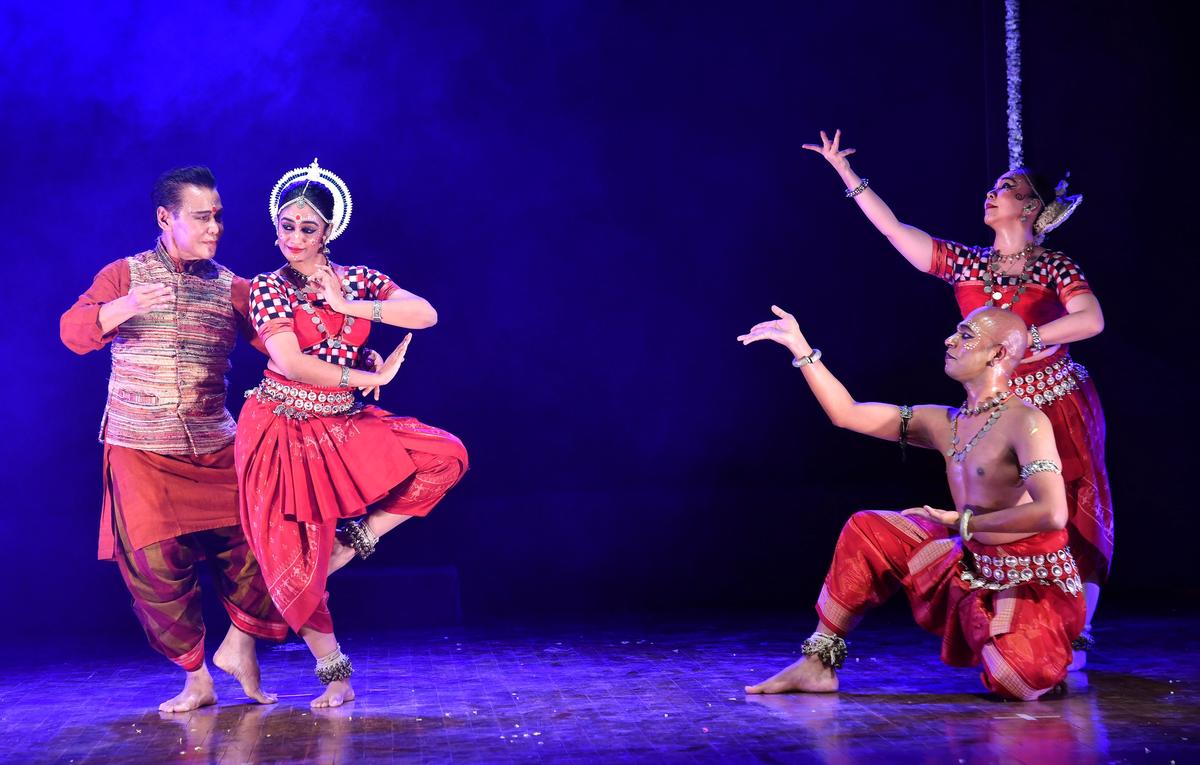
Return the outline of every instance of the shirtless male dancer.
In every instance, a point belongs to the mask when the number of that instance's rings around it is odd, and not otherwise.
[[[991,306],[972,311],[945,341],[945,373],[963,385],[967,399],[960,408],[932,405],[911,407],[857,402],[821,361],[821,353],[810,346],[791,314],[772,306],[778,319],[758,324],[738,338],[744,345],[768,339],[787,347],[821,406],[835,425],[868,435],[941,451],[956,510],[916,507],[901,512],[860,511],[844,525],[817,604],[817,629],[802,645],[803,658],[761,683],[745,687],[748,694],[837,691],[838,671],[846,656],[845,637],[869,609],[902,589],[907,593],[917,623],[943,638],[941,657],[948,666],[983,666],[983,684],[1006,699],[1034,700],[1064,681],[1072,656],[1071,643],[1085,624],[1082,585],[1067,543],[1068,510],[1057,448],[1047,415],[1009,394],[1008,379],[1025,352],[1027,329],[1018,315]]]

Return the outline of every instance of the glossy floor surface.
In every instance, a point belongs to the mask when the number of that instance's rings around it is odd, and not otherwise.
[[[1074,674],[1066,696],[1027,704],[1006,703],[982,693],[976,671],[944,668],[937,660],[938,641],[898,619],[875,620],[854,634],[840,694],[818,696],[747,696],[742,689],[794,660],[807,621],[770,619],[663,624],[650,629],[603,626],[433,630],[345,635],[342,647],[355,659],[357,701],[337,710],[311,711],[307,702],[317,689],[308,654],[298,642],[259,650],[267,688],[281,693],[276,706],[251,705],[230,678],[218,677],[219,704],[190,713],[164,716],[156,711],[157,702],[176,693],[182,677],[144,646],[100,646],[95,661],[48,651],[0,673],[0,762],[109,763],[396,763],[614,762],[1023,763],[1200,763],[1200,618],[1111,616],[1098,627],[1099,644],[1087,672]]]

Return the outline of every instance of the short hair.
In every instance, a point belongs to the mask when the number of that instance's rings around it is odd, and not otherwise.
[[[174,214],[178,214],[181,202],[182,188],[186,185],[194,185],[202,188],[215,189],[216,185],[215,177],[209,168],[202,166],[189,166],[169,170],[158,177],[154,184],[152,192],[152,202],[156,208],[165,207]]]

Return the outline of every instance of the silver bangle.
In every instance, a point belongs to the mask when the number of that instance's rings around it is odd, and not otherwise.
[[[382,300],[374,300],[372,306],[372,312],[371,321],[377,323],[382,322]]]
[[[821,359],[822,355],[821,351],[818,349],[813,349],[809,355],[795,358],[791,362],[793,367],[800,368],[812,364]]]
[[[960,515],[960,519],[958,525],[960,537],[965,541],[969,541],[973,535],[969,529],[969,522],[974,512],[969,508],[964,508]]]
[[[350,385],[349,379],[351,370],[349,366],[343,366],[341,369],[341,374],[339,383],[339,387],[349,387]]]
[[[1039,329],[1036,325],[1031,324],[1029,328],[1029,333],[1032,339],[1031,350],[1035,353],[1041,352],[1044,348]]]
[[[862,178],[857,186],[853,189],[845,189],[845,196],[848,198],[852,198],[857,196],[863,192],[869,185],[869,179],[865,178]]]

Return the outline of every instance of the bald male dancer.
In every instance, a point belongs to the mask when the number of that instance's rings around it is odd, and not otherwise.
[[[860,433],[942,452],[956,510],[917,507],[900,512],[864,511],[853,514],[843,529],[816,606],[819,619],[815,633],[802,643],[803,658],[758,685],[746,686],[746,693],[831,692],[839,688],[838,670],[846,657],[845,638],[868,609],[904,589],[919,625],[943,638],[941,657],[949,666],[981,666],[986,688],[1008,699],[1033,701],[1062,682],[1072,657],[1071,642],[1083,628],[1085,614],[1082,585],[1066,540],[1068,512],[1060,461],[1049,420],[1041,411],[1010,395],[1007,382],[1025,352],[1026,328],[1020,317],[998,308],[981,308],[968,315],[945,341],[945,373],[963,385],[967,401],[959,408],[931,405],[913,407],[857,402],[821,361],[821,353],[810,347],[793,316],[775,306],[776,320],[760,323],[738,338],[745,345],[767,339],[788,347],[820,405],[834,424]]]

